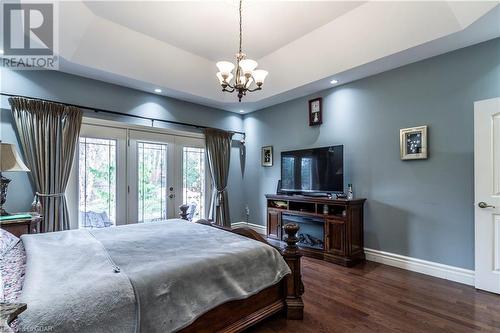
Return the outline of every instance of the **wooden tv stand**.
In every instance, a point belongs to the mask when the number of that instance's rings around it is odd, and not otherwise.
[[[346,266],[352,266],[365,259],[363,229],[363,207],[365,199],[348,200],[344,199],[330,199],[326,197],[312,197],[297,195],[283,195],[267,194],[267,235],[268,239],[278,245],[284,244],[284,234],[281,228],[288,222],[298,223],[301,228],[298,233],[299,237],[299,245],[304,255],[332,262]],[[328,208],[328,212],[324,213],[325,204]]]

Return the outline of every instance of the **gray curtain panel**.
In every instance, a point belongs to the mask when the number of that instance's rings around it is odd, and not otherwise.
[[[231,226],[229,211],[228,195],[226,191],[229,171],[230,161],[231,140],[233,133],[211,128],[206,128],[205,134],[207,158],[212,181],[213,190],[211,200],[209,215],[209,219],[213,220],[218,225],[227,227]]]
[[[41,202],[44,219],[42,227],[43,232],[66,230],[70,228],[69,216],[64,193],[67,185],[82,122],[82,111],[77,108],[55,103],[15,97],[9,100],[26,163],[31,172],[32,179],[35,185],[37,194]]]

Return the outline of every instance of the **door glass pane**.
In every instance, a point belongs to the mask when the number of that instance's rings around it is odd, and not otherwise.
[[[89,228],[99,228],[111,226],[115,224],[116,214],[116,140],[87,138],[82,137],[79,140],[79,226]]]
[[[167,218],[167,145],[143,142],[137,142],[138,150],[138,218],[139,222],[147,222],[163,220]]]
[[[201,148],[183,147],[183,204],[187,204],[191,207],[188,210],[188,218],[191,220],[195,220],[204,218],[205,214],[205,149]]]

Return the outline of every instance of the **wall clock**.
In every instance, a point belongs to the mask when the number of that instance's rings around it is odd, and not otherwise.
[[[322,123],[322,98],[317,98],[315,99],[309,100],[309,126],[314,126],[323,124]]]

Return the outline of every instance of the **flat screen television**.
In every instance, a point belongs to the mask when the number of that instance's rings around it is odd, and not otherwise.
[[[343,144],[334,146],[281,152],[281,191],[285,193],[290,192],[295,193],[299,192],[304,194],[311,193],[319,193],[344,192],[344,179]]]

